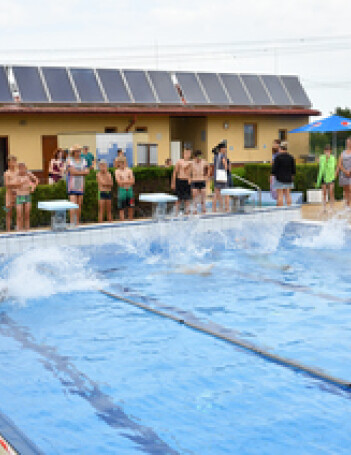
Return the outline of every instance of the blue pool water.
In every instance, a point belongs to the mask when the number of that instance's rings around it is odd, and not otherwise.
[[[349,417],[351,410],[351,394],[337,387],[273,363],[221,341],[101,294],[99,287],[156,308],[166,306],[171,314],[180,314],[234,330],[237,337],[347,380],[351,378],[349,355],[351,340],[351,300],[350,293],[351,243],[343,222],[331,223],[322,227],[297,224],[277,224],[244,222],[231,231],[201,232],[195,220],[156,228],[151,238],[136,233],[105,246],[61,249],[31,250],[13,258],[3,258],[1,283],[7,294],[0,309],[0,411],[6,415],[46,454],[202,454],[348,454],[351,441]]]

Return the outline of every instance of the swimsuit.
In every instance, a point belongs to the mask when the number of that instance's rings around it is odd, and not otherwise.
[[[126,188],[119,187],[118,192],[118,207],[119,209],[123,209],[127,207],[134,207],[134,196],[132,187]]]
[[[99,200],[111,200],[112,198],[112,192],[110,191],[99,191],[98,196]]]
[[[31,195],[17,195],[16,200],[16,204],[19,205],[29,203],[31,203]]]
[[[179,201],[180,200],[186,201],[191,199],[191,187],[189,183],[188,179],[183,179],[177,178],[176,181],[176,193],[178,197]]]
[[[194,181],[191,183],[191,187],[194,189],[196,189],[201,190],[206,188],[206,181]]]

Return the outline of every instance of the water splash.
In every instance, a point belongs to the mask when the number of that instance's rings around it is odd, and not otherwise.
[[[320,229],[312,231],[310,234],[306,233],[297,237],[294,242],[295,245],[303,248],[324,249],[340,249],[344,247],[346,240],[346,235],[348,228],[348,222],[347,211],[343,211],[338,214],[321,225]]]
[[[102,284],[93,273],[88,266],[89,259],[78,248],[67,248],[52,247],[44,249],[38,248],[32,248],[27,250],[23,253],[12,258],[4,265],[0,279],[0,300],[10,299],[23,303],[28,299],[51,296],[55,294],[76,291],[83,291],[96,289]]]

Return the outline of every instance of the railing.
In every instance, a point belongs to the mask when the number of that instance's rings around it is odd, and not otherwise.
[[[254,183],[234,173],[232,173],[232,178],[236,178],[247,185],[251,187],[256,189],[258,193],[258,203],[259,207],[262,207],[262,191],[260,187]]]

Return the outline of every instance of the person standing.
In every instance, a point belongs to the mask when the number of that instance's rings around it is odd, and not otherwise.
[[[272,157],[271,164],[273,164],[275,158],[279,152],[279,148],[281,143],[280,139],[276,139],[273,141],[272,150]],[[275,189],[274,190],[274,185],[275,179],[273,175],[270,175],[270,191],[271,195],[274,200],[277,200],[277,193]]]
[[[19,163],[18,168],[18,172],[17,176],[15,180],[16,188],[16,204],[17,226],[17,231],[22,231],[23,229],[27,231],[30,229],[30,222],[31,200],[31,194],[35,189],[39,182],[36,176],[27,170],[25,163]]]
[[[78,145],[76,145],[71,148],[71,158],[69,158],[67,165],[67,189],[70,201],[77,204],[79,207],[78,209],[74,209],[70,211],[70,215],[71,223],[78,224],[80,223],[82,205],[84,192],[85,176],[89,174],[89,169],[85,160],[82,156],[81,151],[81,147]]]
[[[133,212],[135,204],[134,198],[133,187],[135,180],[134,175],[131,168],[127,167],[127,163],[124,157],[120,157],[118,162],[118,166],[115,172],[115,178],[118,185],[118,202],[119,214],[120,220],[124,221],[125,217],[125,208],[129,209],[128,210],[128,219],[131,220],[133,219]]]
[[[111,207],[112,193],[112,188],[113,184],[112,177],[108,169],[107,163],[104,159],[99,162],[99,170],[97,174],[97,178],[99,194],[98,202],[99,206],[98,219],[99,223],[102,223],[106,211],[106,213],[108,222],[112,221]]]
[[[49,184],[53,184],[56,183],[63,178],[63,177],[65,170],[64,153],[62,149],[57,149],[54,154],[53,158],[50,160],[49,167]]]
[[[6,230],[9,232],[11,228],[12,212],[13,209],[16,205],[16,180],[18,172],[17,163],[17,158],[14,156],[8,156],[8,170],[4,174],[4,184],[6,189],[5,200],[6,222]]]
[[[171,189],[175,191],[178,199],[175,205],[177,215],[179,212],[179,208],[182,201],[185,205],[185,213],[188,214],[189,213],[189,209],[191,197],[191,188],[190,184],[191,176],[191,169],[192,165],[191,158],[191,149],[187,146],[184,150],[184,158],[178,160],[174,168],[172,176]]]
[[[230,167],[230,163],[227,157],[227,149],[226,142],[222,141],[216,148],[216,152],[214,158],[214,193],[212,205],[212,212],[216,213],[217,205],[218,200],[220,205],[222,211],[223,209],[223,199],[221,193],[222,189],[228,188],[229,184],[231,181],[231,175],[229,181]],[[229,196],[225,196],[224,199],[225,211],[229,212]]]
[[[86,162],[89,170],[93,168],[94,166],[95,157],[94,156],[90,151],[89,153],[89,147],[85,145],[82,149],[82,157]]]
[[[325,212],[326,210],[326,205],[327,195],[329,192],[329,198],[332,208],[334,204],[334,184],[336,169],[336,158],[331,153],[331,147],[329,144],[324,147],[324,154],[320,156],[319,163],[319,169],[316,186],[318,188],[322,185],[323,197],[323,206]]]
[[[202,213],[206,213],[206,184],[208,176],[208,172],[209,168],[207,161],[201,158],[201,151],[197,150],[194,154],[194,160],[192,161],[191,172],[191,184],[192,194],[194,206],[194,213],[197,214],[197,205],[200,201],[202,209]]]
[[[351,136],[346,141],[346,149],[342,153],[339,158],[336,174],[336,176],[339,172],[339,184],[343,189],[343,197],[345,202],[347,206],[351,207]]]
[[[275,177],[274,188],[277,192],[277,206],[284,206],[284,198],[287,206],[291,206],[291,197],[290,192],[293,187],[293,180],[296,173],[296,165],[295,160],[292,155],[288,153],[288,145],[286,142],[282,142],[280,146],[279,151],[274,160],[272,167],[272,175]]]

